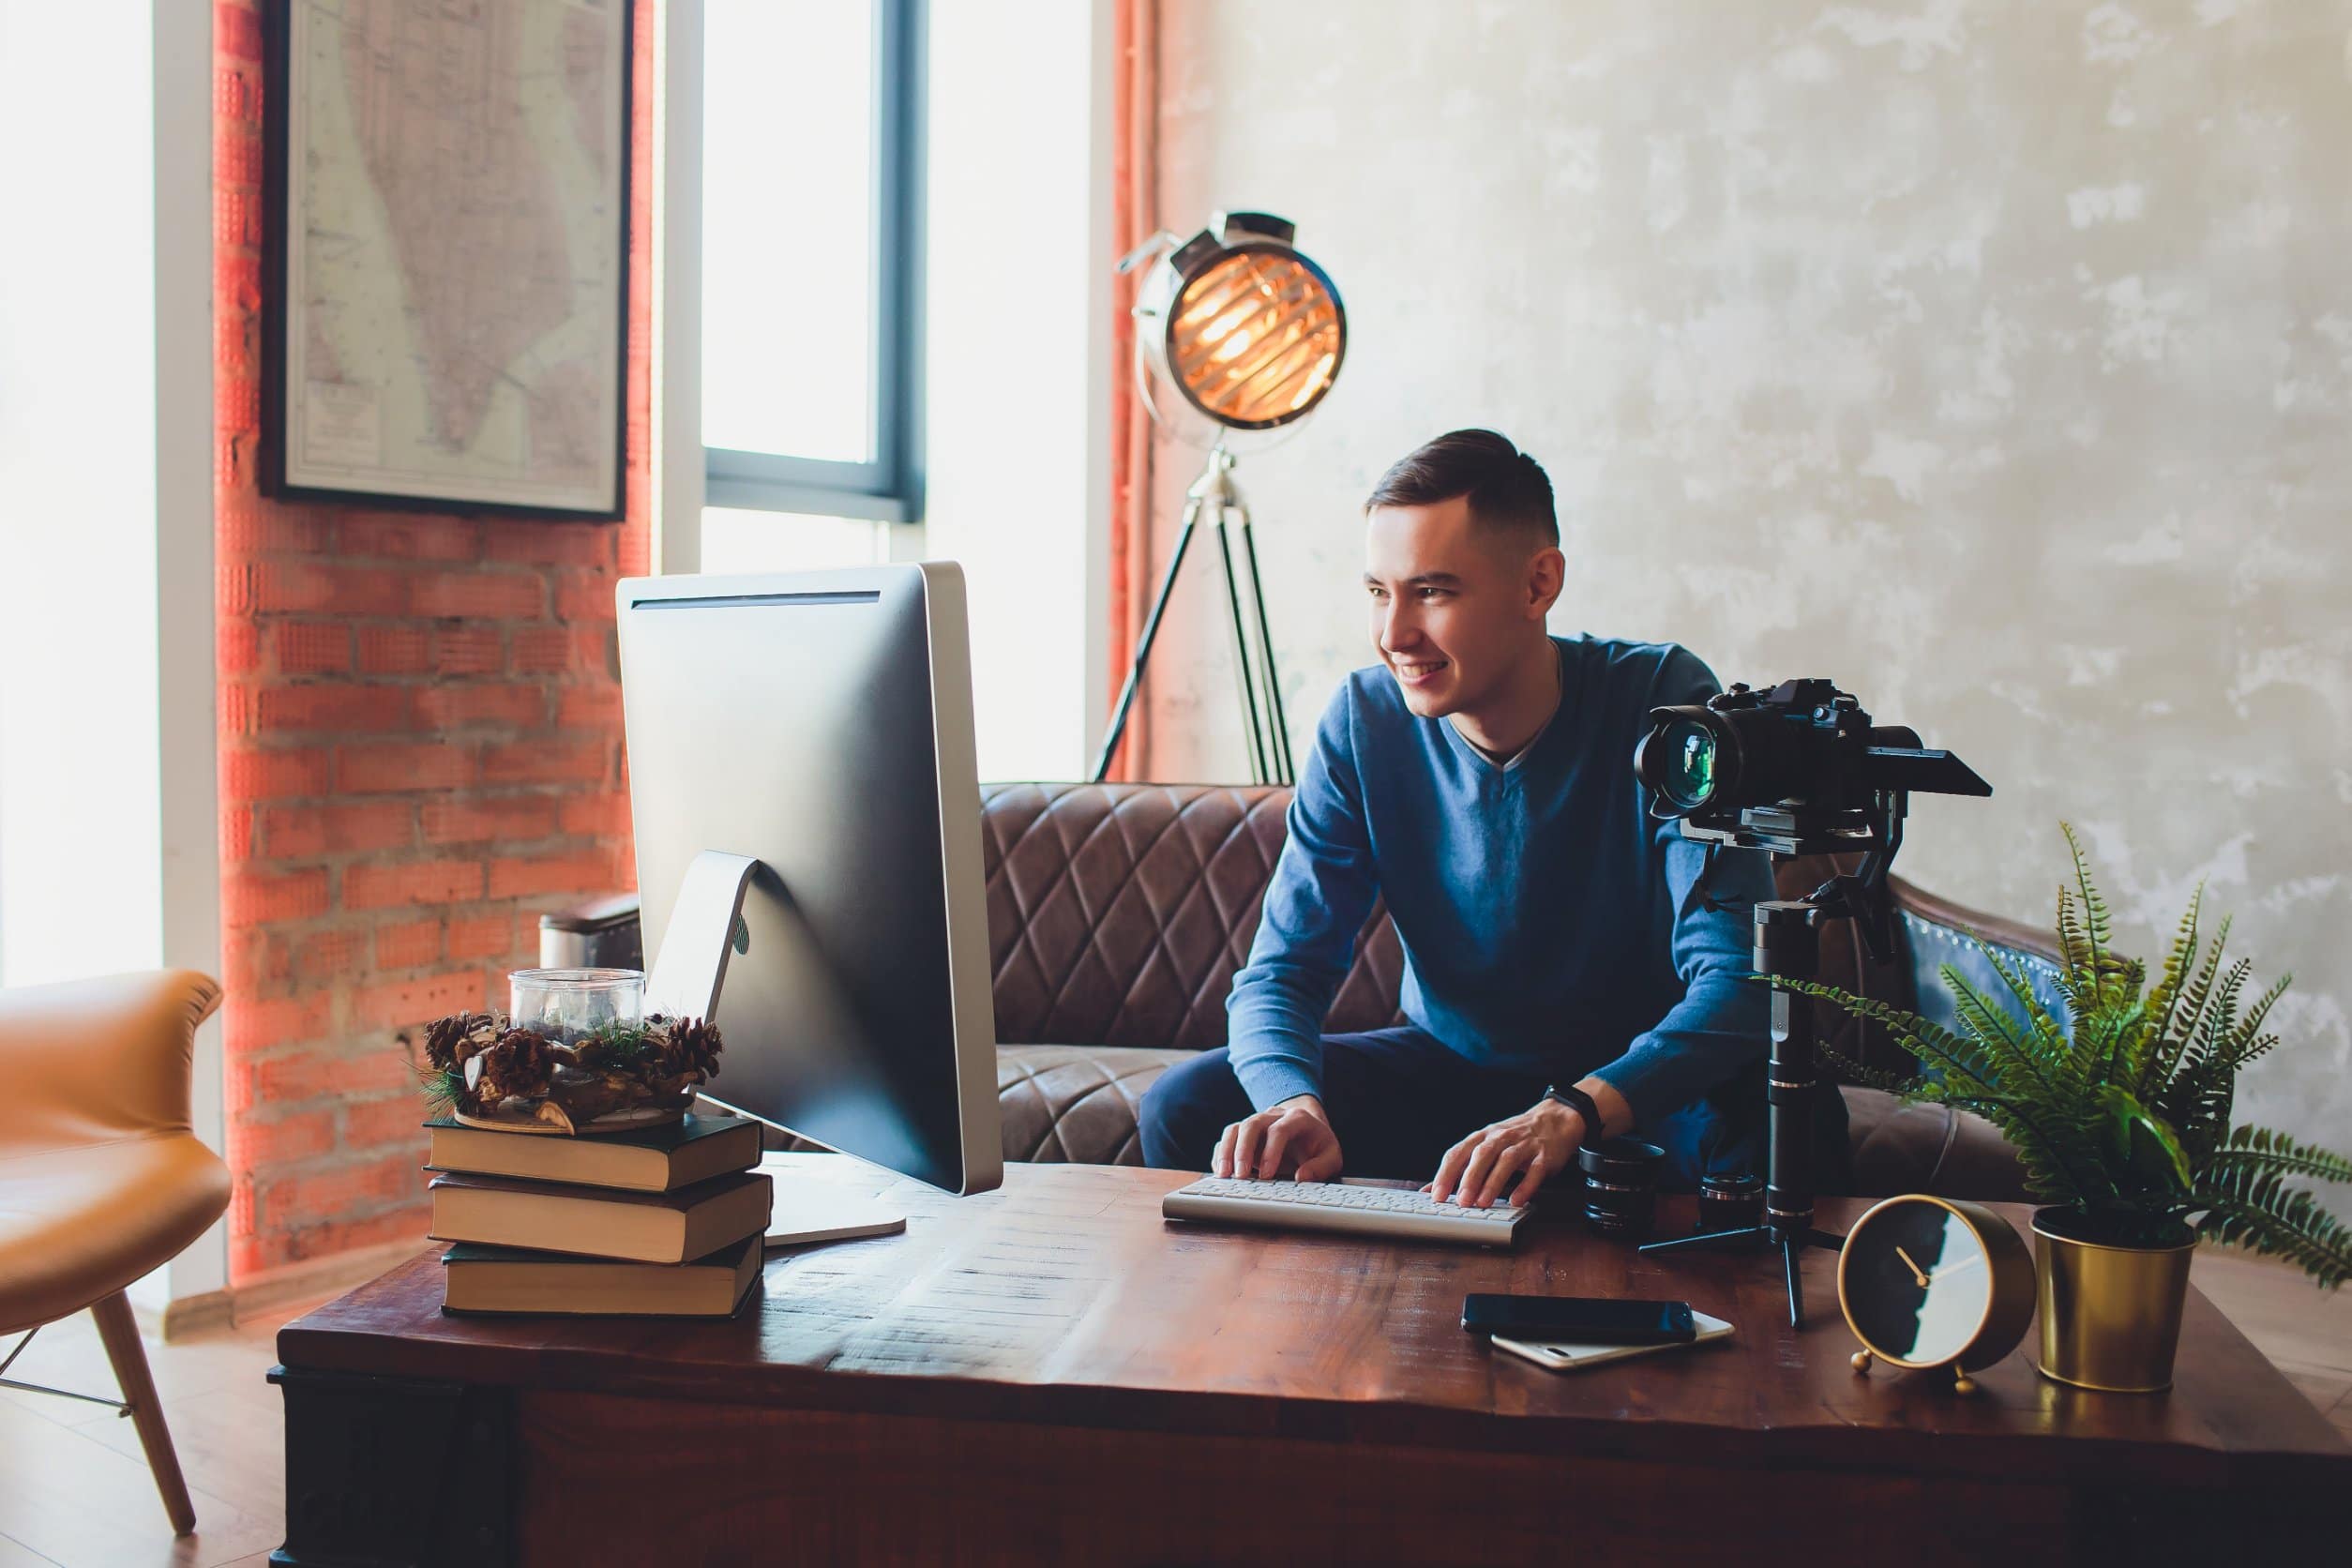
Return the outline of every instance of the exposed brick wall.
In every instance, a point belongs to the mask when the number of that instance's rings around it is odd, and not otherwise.
[[[260,0],[221,0],[215,11],[216,498],[228,1158],[236,1181],[231,1220],[231,1277],[336,1251],[424,1234],[419,1096],[396,1036],[444,1011],[504,1001],[506,971],[535,959],[537,914],[577,897],[627,884],[631,867],[612,617],[612,583],[649,563],[651,64],[656,4],[640,0],[636,9],[626,522],[596,524],[275,503],[258,492],[264,78]]]

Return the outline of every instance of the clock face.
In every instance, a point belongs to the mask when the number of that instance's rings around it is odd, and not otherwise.
[[[1958,1358],[1984,1325],[1992,1301],[1993,1277],[1984,1248],[1962,1216],[1929,1201],[1889,1204],[1848,1238],[1839,1277],[1851,1326],[1868,1348],[1891,1361],[1919,1365],[1936,1365]]]

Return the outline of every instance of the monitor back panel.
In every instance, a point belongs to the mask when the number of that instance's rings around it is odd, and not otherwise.
[[[970,814],[970,843],[978,836],[959,575],[946,626],[957,646],[934,649],[936,569],[898,565],[849,572],[638,580],[621,584],[619,619],[628,757],[646,955],[658,953],[686,866],[706,848],[757,858],[716,1014],[726,1046],[708,1096],[826,1144],[957,1192],[996,1184],[995,1123],[967,1101],[975,1063],[958,1059],[957,981],[982,993],[977,1017],[988,1018],[985,932],[951,941],[949,872],[961,822],[942,822],[942,812]],[[992,1029],[982,1025],[964,1051],[986,1054],[987,1111],[994,1112]],[[934,703],[934,656],[961,702]],[[941,706],[964,732],[940,744]],[[978,973],[956,973],[958,953],[979,953]]]

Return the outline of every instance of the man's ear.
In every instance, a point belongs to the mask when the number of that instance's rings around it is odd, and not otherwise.
[[[1562,551],[1556,547],[1546,546],[1533,555],[1527,568],[1527,608],[1532,619],[1543,620],[1559,597],[1563,589],[1565,563]]]

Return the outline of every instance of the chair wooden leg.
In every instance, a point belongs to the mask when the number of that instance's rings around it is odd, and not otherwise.
[[[195,1528],[194,1511],[154,1385],[133,1313],[125,1294],[120,1291],[94,1304],[91,1310],[119,1385],[136,1426],[152,1472],[175,1534],[187,1535]]]

